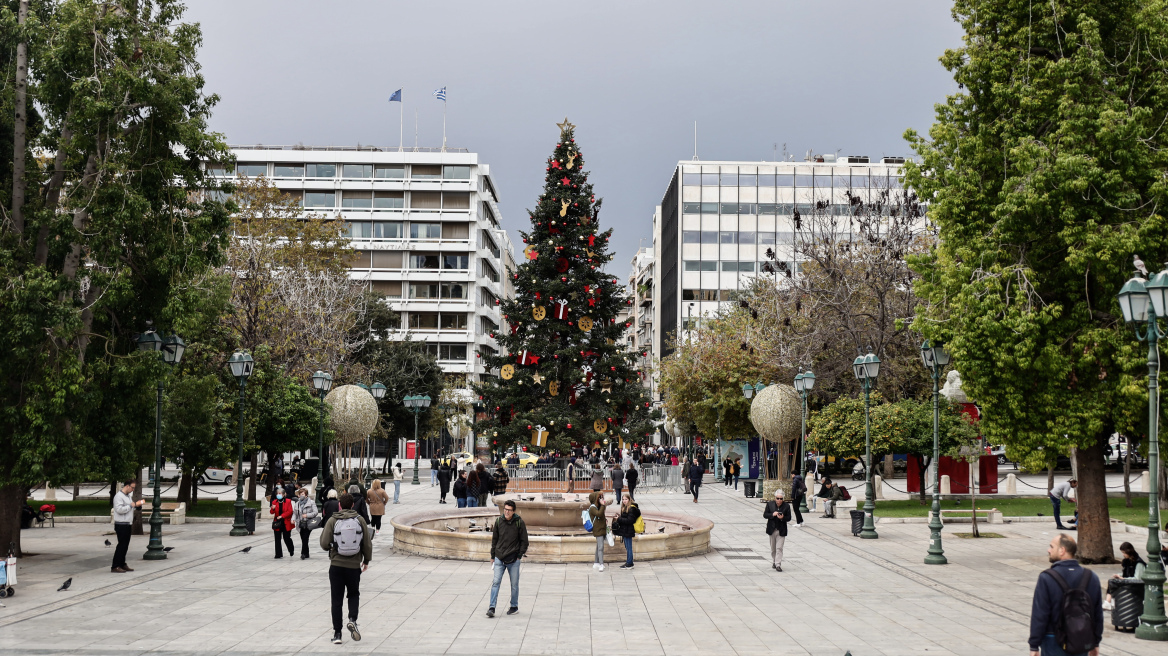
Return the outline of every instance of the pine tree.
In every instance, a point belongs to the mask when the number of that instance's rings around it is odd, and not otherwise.
[[[602,269],[611,258],[608,247],[612,229],[598,232],[599,202],[582,166],[584,158],[573,137],[574,126],[565,119],[553,156],[548,158],[545,185],[535,209],[530,211],[531,231],[521,233],[525,244],[523,263],[507,273],[514,279],[515,298],[500,303],[506,325],[502,334],[495,336],[502,349],[500,354],[479,353],[486,366],[498,375],[475,387],[488,416],[474,427],[488,435],[496,449],[533,442],[533,436],[546,430],[546,448],[566,450],[573,441],[586,447],[605,440],[643,441],[652,429],[643,375],[622,343],[628,322],[617,322],[617,314],[632,303],[617,279]]]

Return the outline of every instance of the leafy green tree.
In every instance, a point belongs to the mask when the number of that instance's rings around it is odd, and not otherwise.
[[[985,409],[980,428],[989,440],[1026,451],[1077,448],[1080,508],[1079,555],[1087,562],[1110,562],[1113,558],[1102,457],[1108,435],[1137,426],[1146,412],[1145,354],[1123,322],[1114,296],[1130,273],[1133,252],[1151,264],[1168,261],[1168,224],[1162,211],[1168,201],[1168,133],[1162,128],[1168,109],[1168,12],[1162,0],[1035,4],[1008,0],[957,0],[952,11],[966,33],[963,47],[947,51],[940,61],[952,72],[960,90],[937,106],[936,120],[927,137],[910,130],[905,135],[924,161],[907,167],[907,183],[930,202],[929,216],[939,229],[940,243],[933,252],[912,262],[920,276],[915,289],[928,303],[917,316],[915,328],[948,344],[968,392]]]
[[[0,62],[5,80],[15,80],[0,93],[0,150],[14,157],[1,157],[0,216],[0,316],[5,317],[0,339],[0,544],[14,542],[19,550],[19,512],[27,488],[46,480],[58,485],[73,481],[97,466],[114,478],[131,477],[151,457],[153,384],[163,373],[160,362],[129,356],[135,349],[134,336],[155,319],[157,328],[170,332],[173,326],[160,321],[172,300],[172,282],[218,264],[227,240],[228,221],[225,206],[190,191],[206,187],[200,161],[224,159],[227,147],[207,129],[207,118],[218,98],[205,94],[196,54],[201,38],[198,26],[181,22],[183,6],[174,0],[114,4],[82,0],[37,0],[26,13],[15,1],[0,6]],[[15,60],[27,57],[27,78],[23,78]]]

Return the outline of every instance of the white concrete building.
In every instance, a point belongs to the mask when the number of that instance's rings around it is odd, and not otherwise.
[[[655,315],[656,307],[654,300],[657,285],[655,279],[656,265],[653,248],[640,247],[632,259],[628,283],[630,296],[635,301],[630,313],[631,328],[628,334],[629,350],[634,353],[644,371],[651,372],[644,382],[653,401],[658,401],[655,382],[656,373],[653,362],[658,351],[654,337],[657,323]]]
[[[799,162],[679,161],[654,218],[655,293],[652,301],[658,316],[653,337],[658,358],[670,354],[669,340],[730,299],[731,293],[746,286],[748,279],[759,274],[768,248],[774,251],[779,261],[796,270],[794,210],[808,216],[814,203],[826,200],[843,211],[847,189],[860,194],[881,189],[902,187],[901,169],[905,158],[886,157],[874,162],[865,156],[816,155]]]
[[[514,294],[505,271],[514,265],[512,242],[501,227],[497,196],[488,165],[464,149],[276,146],[232,146],[238,172],[251,176],[266,175],[278,188],[301,199],[306,212],[341,216],[348,224],[356,259],[350,275],[385,293],[402,320],[396,337],[411,336],[426,343],[447,376],[461,388],[486,373],[475,353],[495,351],[499,346],[490,336],[502,326],[498,300]]]

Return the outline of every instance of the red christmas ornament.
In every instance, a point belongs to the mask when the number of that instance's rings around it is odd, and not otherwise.
[[[570,183],[570,179],[569,178],[565,176],[565,177],[561,179],[561,183],[566,186]]]
[[[569,429],[573,428],[572,427],[572,426],[569,422],[567,425],[568,430]]]
[[[527,428],[528,430],[532,429],[532,425],[528,425]]]

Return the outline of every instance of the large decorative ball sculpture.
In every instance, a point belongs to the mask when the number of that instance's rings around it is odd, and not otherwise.
[[[750,419],[757,432],[769,443],[776,443],[778,454],[786,454],[790,450],[786,443],[799,439],[802,406],[800,397],[791,385],[772,384],[755,395],[751,404]],[[781,487],[790,497],[790,466],[787,458],[779,457],[777,478],[768,478],[764,485],[763,498],[768,500],[776,488]]]
[[[324,399],[331,409],[329,415],[330,425],[335,432],[337,443],[346,444],[362,441],[374,431],[378,418],[378,408],[375,400],[370,392],[355,385],[344,385],[329,392]]]

